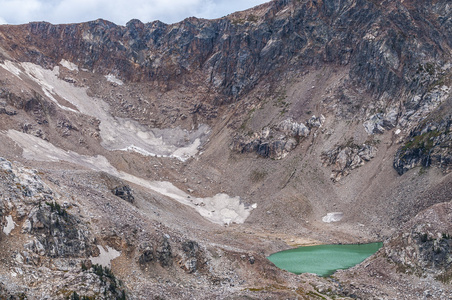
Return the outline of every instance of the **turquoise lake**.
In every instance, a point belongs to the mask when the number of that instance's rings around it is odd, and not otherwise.
[[[307,273],[314,273],[320,276],[329,276],[339,269],[346,269],[360,263],[380,249],[383,244],[379,241],[378,243],[362,244],[336,245],[322,245],[301,247],[274,253],[267,258],[278,267],[296,274]]]

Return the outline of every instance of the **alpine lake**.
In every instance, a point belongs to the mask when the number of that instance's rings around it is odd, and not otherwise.
[[[378,251],[382,247],[383,243],[378,242],[366,244],[348,244],[326,245],[321,245],[301,247],[287,250],[275,253],[269,256],[268,259],[279,268],[296,274],[307,273],[313,273],[325,277],[332,275],[337,269],[346,269],[354,266],[360,263]]]

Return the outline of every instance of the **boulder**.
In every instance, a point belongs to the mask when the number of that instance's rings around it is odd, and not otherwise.
[[[112,193],[117,196],[126,201],[132,203],[134,202],[134,196],[132,195],[132,191],[130,187],[127,185],[123,185],[125,186],[119,186],[112,189]]]

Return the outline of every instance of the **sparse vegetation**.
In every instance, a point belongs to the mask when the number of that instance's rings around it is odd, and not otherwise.
[[[422,151],[424,153],[428,153],[434,146],[434,139],[440,135],[442,134],[438,130],[434,130],[423,134],[412,137],[402,148],[402,151],[406,151],[412,149],[418,149]]]
[[[317,293],[310,291],[306,294],[310,297],[314,297],[314,299],[325,299],[325,300],[327,299],[323,296]]]
[[[434,64],[429,62],[430,63],[423,64],[419,64],[418,67],[417,72],[418,74],[421,73],[425,72],[432,76],[435,74],[435,68]]]
[[[290,105],[290,103],[285,101],[287,97],[286,92],[286,90],[282,90],[279,94],[274,103],[273,106],[281,108],[280,112],[279,110],[281,116],[285,114],[287,112]]]
[[[87,271],[88,269],[88,268],[84,262],[82,262],[81,267],[83,271]]]
[[[247,21],[252,22],[256,22],[258,21],[258,17],[255,15],[252,14],[247,17]]]
[[[119,280],[118,281],[110,268],[97,264],[96,264],[92,266],[92,268],[93,272],[98,276],[101,282],[104,286],[108,287],[108,289],[115,298],[113,299],[120,300],[125,300],[126,298],[126,294],[124,289],[121,290],[119,289],[122,284]],[[105,288],[104,293],[106,296],[107,290]]]
[[[425,234],[420,235],[420,240],[423,244],[424,243],[431,240],[431,237],[430,239],[427,233],[423,233]]]
[[[54,201],[55,202],[45,202],[50,208],[52,213],[53,212],[58,212],[56,213],[66,219],[68,215],[68,214],[66,210],[61,208],[61,207],[58,203]]]
[[[447,270],[447,271],[441,274],[436,276],[435,279],[445,284],[450,284],[452,281],[452,270]]]
[[[262,181],[268,174],[267,171],[263,170],[258,170],[256,169],[252,171],[250,175],[250,180],[255,183]]]
[[[442,233],[442,239],[448,239],[446,240],[452,239],[452,236],[447,233]]]
[[[76,292],[74,291],[68,299],[73,300],[93,300],[97,299],[93,296],[87,296],[83,295],[81,296]]]
[[[237,18],[239,19],[236,19],[232,20],[232,24],[235,25],[240,25],[245,23],[245,19]]]

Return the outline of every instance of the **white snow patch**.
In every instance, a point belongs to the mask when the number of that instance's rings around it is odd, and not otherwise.
[[[97,264],[101,265],[105,267],[111,268],[111,261],[121,255],[121,252],[116,250],[115,249],[108,246],[106,246],[106,251],[103,246],[97,245],[98,249],[99,249],[100,253],[98,257],[90,257],[90,259],[93,264]]]
[[[2,63],[0,63],[0,67],[1,67],[8,71],[20,79],[22,79],[18,76],[23,72],[12,62],[7,60]]]
[[[109,105],[101,99],[89,97],[86,92],[86,88],[77,87],[72,84],[58,78],[59,71],[59,67],[56,67],[52,70],[45,69],[38,65],[30,63],[22,63],[21,67],[25,70],[25,74],[41,86],[42,90],[49,99],[54,102],[61,108],[69,111],[76,112],[78,111],[60,104],[55,97],[57,95],[74,105],[80,113],[97,118],[100,122],[100,133],[102,140],[102,146],[108,150],[136,151],[144,155],[149,155],[165,157],[172,157],[183,161],[197,154],[199,147],[210,132],[208,125],[200,125],[196,131],[189,131],[178,128],[170,129],[154,129],[144,126],[133,120],[113,117],[110,113]],[[5,61],[5,67],[11,69],[20,71],[13,62]]]
[[[340,221],[343,217],[343,213],[341,212],[330,212],[332,213],[327,213],[327,215],[322,218],[322,221],[326,223],[336,222]]]
[[[6,225],[3,229],[3,232],[8,236],[15,227],[15,225],[17,225],[13,220],[11,215],[10,215],[6,217],[7,224]]]
[[[131,145],[123,149],[118,149],[122,151],[127,151],[136,152],[144,156],[149,156],[156,157],[157,155],[157,154],[149,152],[141,148],[134,145]]]
[[[195,155],[198,151],[198,149],[201,144],[200,138],[196,138],[191,145],[189,145],[185,147],[181,147],[175,150],[171,156],[177,158],[182,161],[186,161],[189,158]]]
[[[77,71],[78,73],[79,69],[78,66],[75,64],[64,59],[62,59],[59,64],[64,67],[71,71]]]
[[[55,86],[58,85],[59,81],[64,82],[57,77],[59,74],[59,67],[57,66],[52,70],[47,70],[37,65],[27,62],[21,63],[21,64],[29,78],[36,82],[41,88],[45,95],[59,107],[64,110],[68,111],[77,112],[77,111],[69,107],[64,106],[57,101],[54,96],[58,94],[55,90]],[[64,96],[63,98],[67,100]]]
[[[203,217],[212,222],[220,225],[234,223],[243,223],[247,218],[254,207],[253,206],[257,207],[257,203],[250,207],[246,207],[241,201],[240,197],[232,197],[223,193],[217,194],[212,197],[202,198],[192,197],[187,193],[179,189],[169,182],[161,181],[148,181],[123,172],[121,172],[121,178],[151,189],[161,194],[169,197],[185,205],[192,207]]]
[[[122,85],[124,84],[123,81],[122,81],[114,76],[113,74],[107,74],[109,75],[105,75],[105,77],[107,80],[108,81],[114,83],[118,85]]]
[[[218,224],[243,223],[247,218],[252,210],[257,207],[256,203],[250,207],[246,207],[241,201],[240,197],[232,197],[226,194],[218,194],[211,197],[203,198],[198,198],[192,197],[169,182],[163,181],[149,181],[144,179],[116,169],[110,163],[105,157],[99,155],[94,157],[81,155],[71,151],[65,151],[42,139],[14,130],[9,130],[6,135],[16,142],[19,146],[23,148],[23,158],[41,161],[66,161],[97,171],[102,171],[159,193],[195,209],[201,216],[214,223]]]
[[[112,117],[106,114],[100,118],[101,122],[100,127],[103,147],[109,150],[134,151],[147,156],[171,157],[184,161],[198,153],[198,149],[202,142],[210,132],[208,125],[200,125],[196,131],[189,131],[178,128],[168,129],[151,129],[133,120]]]
[[[134,145],[131,145],[125,148],[118,150],[125,151],[131,151],[139,153],[144,156],[161,157],[165,157],[176,158],[184,162],[185,161],[196,154],[201,143],[200,139],[196,138],[192,144],[185,147],[181,147],[176,149],[173,153],[168,155],[162,154],[158,154],[149,152],[141,148]],[[163,141],[161,145],[162,146],[164,146]],[[139,133],[136,134],[139,135]]]
[[[72,151],[65,151],[42,139],[14,130],[9,130],[6,135],[16,142],[16,143],[23,148],[23,158],[41,161],[48,161],[52,162],[65,161],[69,162],[97,171],[103,171],[111,174],[117,176],[118,172],[109,162],[105,157],[99,155],[95,156],[84,156]]]

